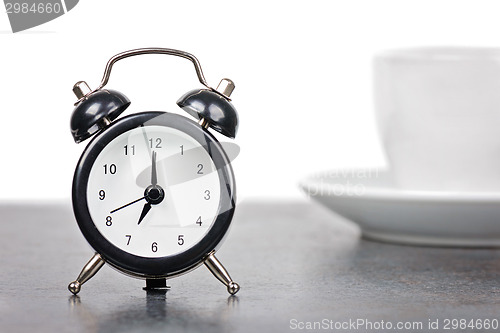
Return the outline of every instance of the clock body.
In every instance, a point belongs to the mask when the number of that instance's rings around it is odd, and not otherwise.
[[[212,252],[217,249],[228,230],[234,213],[235,203],[234,175],[228,158],[219,142],[207,131],[197,123],[180,115],[163,112],[146,112],[130,115],[114,122],[95,136],[84,151],[78,163],[74,176],[72,197],[75,216],[82,233],[95,251],[100,254],[104,261],[123,272],[136,277],[151,278],[169,277],[181,274],[198,266]]]

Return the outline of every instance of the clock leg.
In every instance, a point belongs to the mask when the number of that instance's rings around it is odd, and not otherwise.
[[[171,289],[170,288],[170,286],[167,286],[166,279],[164,278],[160,278],[158,279],[146,279],[146,287],[143,288],[143,290],[148,291],[167,290]]]
[[[95,275],[104,264],[105,263],[101,256],[97,252],[87,263],[83,268],[78,277],[75,281],[71,282],[68,286],[69,291],[76,295],[78,294],[83,284]]]
[[[215,256],[214,253],[211,253],[204,262],[206,266],[218,280],[222,282],[227,288],[228,292],[232,295],[236,294],[239,291],[240,287],[237,283],[232,280],[228,272],[220,262]]]

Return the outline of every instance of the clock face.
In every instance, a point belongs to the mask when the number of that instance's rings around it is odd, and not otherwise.
[[[234,177],[230,162],[221,145],[211,134],[194,121],[182,116],[165,112],[144,112],[130,115],[117,120],[93,138],[85,149],[77,165],[73,180],[72,200],[75,217],[83,234],[91,246],[109,264],[127,274],[139,277],[173,277],[194,268],[203,262],[212,251],[216,250],[229,229],[235,208]]]
[[[136,256],[154,258],[170,256],[184,252],[199,242],[209,231],[218,215],[221,193],[219,174],[213,160],[204,147],[191,136],[180,130],[166,126],[152,125],[133,128],[113,138],[100,152],[90,169],[87,185],[86,196],[89,214],[97,230],[109,243],[126,252]]]

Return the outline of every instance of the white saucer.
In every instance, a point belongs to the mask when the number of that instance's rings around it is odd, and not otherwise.
[[[388,172],[373,170],[334,170],[309,177],[301,182],[300,186],[310,197],[339,214],[357,223],[360,227],[364,237],[381,241],[419,245],[474,247],[500,247],[500,192],[446,192],[413,190],[396,187]]]

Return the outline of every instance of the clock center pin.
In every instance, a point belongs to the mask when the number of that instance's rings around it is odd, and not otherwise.
[[[146,189],[144,193],[145,198],[147,202],[153,205],[159,204],[160,203],[164,200],[165,194],[165,193],[161,186],[157,185],[151,185],[146,188]]]

